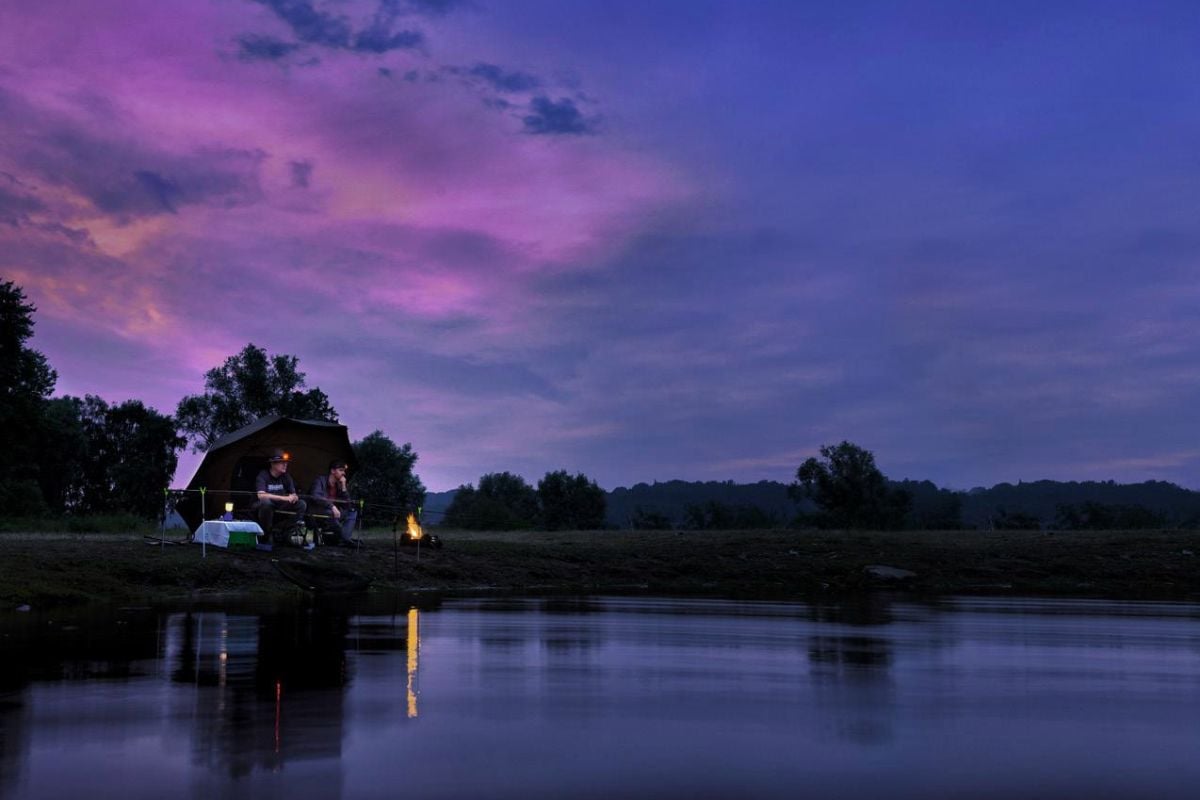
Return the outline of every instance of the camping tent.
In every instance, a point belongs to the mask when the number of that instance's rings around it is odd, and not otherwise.
[[[327,472],[329,462],[337,458],[346,461],[353,469],[356,465],[346,427],[337,423],[272,416],[263,418],[243,428],[223,436],[211,445],[187,487],[188,491],[177,505],[177,510],[190,530],[195,530],[205,518],[212,519],[221,515],[227,502],[234,503],[235,512],[244,512],[254,502],[255,477],[269,465],[267,460],[273,450],[282,449],[289,454],[289,471],[300,495],[306,495],[314,478]],[[206,488],[202,510],[201,495],[196,490]]]

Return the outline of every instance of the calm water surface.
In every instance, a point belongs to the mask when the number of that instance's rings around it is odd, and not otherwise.
[[[0,798],[314,797],[345,798],[785,798],[1200,798],[1200,608],[1194,605],[961,599],[926,605],[881,599],[831,606],[603,597],[582,599],[454,600],[418,609],[393,598],[351,608],[294,604],[215,611],[95,610],[72,618],[19,613],[0,618]]]

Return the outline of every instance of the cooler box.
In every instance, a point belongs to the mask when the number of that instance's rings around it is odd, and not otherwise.
[[[198,527],[194,536],[194,542],[210,544],[219,547],[233,549],[252,549],[256,546],[258,536],[262,535],[262,530],[256,522],[250,521],[239,521],[207,520]]]

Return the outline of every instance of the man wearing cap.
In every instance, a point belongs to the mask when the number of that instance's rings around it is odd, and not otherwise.
[[[258,473],[256,480],[257,501],[252,507],[260,526],[266,534],[271,532],[275,510],[281,510],[294,513],[296,522],[302,522],[307,503],[298,496],[293,480],[287,472],[289,459],[289,455],[281,450],[274,450],[269,459],[269,468]]]
[[[350,503],[350,498],[347,488],[347,463],[341,459],[330,462],[328,475],[317,477],[313,482],[310,493],[313,512],[328,516],[333,525],[340,530],[340,545],[352,545],[357,513]]]

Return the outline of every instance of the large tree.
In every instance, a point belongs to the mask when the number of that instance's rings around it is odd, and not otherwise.
[[[45,509],[38,482],[44,408],[58,377],[42,353],[28,347],[27,342],[33,335],[35,306],[27,301],[23,290],[10,281],[1,281],[0,286],[0,427],[5,443],[0,451],[0,504],[8,514],[42,513]]]
[[[479,530],[513,530],[535,528],[539,517],[538,493],[520,476],[503,472],[486,474],[480,478],[478,489],[470,484],[459,486],[452,502],[445,512],[443,524],[449,527]]]
[[[606,493],[592,480],[582,473],[571,476],[564,470],[554,472],[548,472],[538,484],[537,493],[541,508],[542,526],[548,530],[593,530],[605,527]]]
[[[823,513],[825,524],[835,527],[858,529],[892,529],[902,527],[912,500],[907,492],[891,489],[886,478],[877,467],[872,453],[846,440],[837,445],[825,445],[820,448],[820,458],[810,457],[796,471],[797,480],[789,486],[789,493],[795,500],[812,499]]]
[[[402,513],[414,511],[422,505],[427,490],[413,470],[418,457],[409,442],[399,447],[381,431],[377,430],[352,445],[357,461],[357,470],[349,476],[352,495],[365,502],[364,515],[372,519],[393,518]]]
[[[42,447],[39,457],[38,482],[50,512],[61,514],[79,506],[81,500],[82,472],[87,456],[87,443],[81,413],[82,401],[75,397],[66,396],[51,399],[44,405],[42,427]]]
[[[205,375],[205,393],[184,397],[177,406],[176,417],[179,429],[193,444],[194,452],[204,451],[219,437],[243,427],[262,417],[274,415],[338,422],[338,416],[325,393],[318,388],[306,389],[305,374],[298,370],[298,358],[290,355],[268,355],[266,350],[250,343],[237,354],[226,359],[223,365],[209,370]]]
[[[187,441],[177,433],[174,420],[134,399],[111,406],[101,398],[89,395],[83,399],[65,398],[77,408],[83,435],[83,457],[67,494],[71,511],[83,513],[129,513],[149,519],[158,518],[164,507],[164,489],[169,486],[177,465],[177,454]]]
[[[10,281],[2,281],[0,285],[0,403],[6,403],[18,398],[47,399],[52,392],[58,375],[50,368],[43,354],[26,346],[26,342],[33,336],[34,322],[32,316],[37,308],[26,301],[23,290]]]

